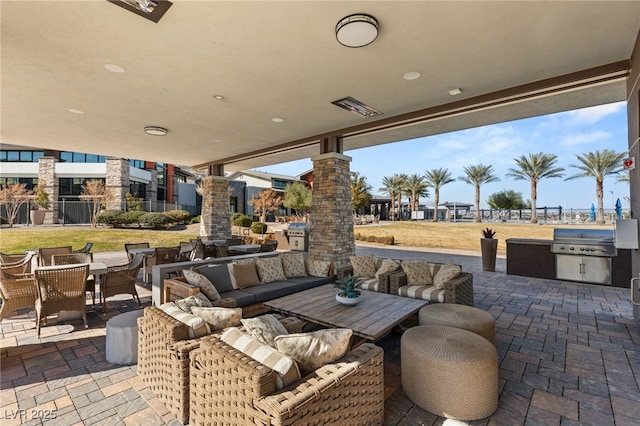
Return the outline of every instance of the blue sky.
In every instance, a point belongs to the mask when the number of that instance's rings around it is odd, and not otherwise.
[[[621,102],[583,109],[486,126],[439,135],[415,139],[374,147],[348,151],[344,153],[352,158],[351,169],[366,177],[375,194],[379,194],[383,177],[398,173],[423,174],[428,170],[441,167],[448,168],[456,179],[464,174],[463,167],[480,163],[491,164],[501,181],[482,185],[481,190],[481,207],[487,207],[486,201],[490,194],[507,189],[522,193],[524,199],[530,199],[530,185],[528,181],[516,181],[505,176],[509,168],[515,168],[514,158],[531,153],[543,152],[558,155],[557,165],[565,168],[565,177],[576,174],[578,170],[569,166],[578,163],[576,155],[607,148],[619,152],[626,152],[628,147],[626,104]],[[595,202],[595,179],[583,178],[567,181],[562,178],[542,180],[538,185],[538,207],[560,205],[570,209],[587,209]],[[460,180],[441,187],[439,200],[474,203],[474,188]],[[622,198],[629,195],[629,184],[616,182],[616,176],[604,178],[604,208],[609,210],[613,190],[613,200],[620,198],[624,208],[628,208],[628,203]],[[260,170],[288,175],[296,175],[312,168],[312,162],[307,159],[260,168]],[[434,197],[432,188],[427,203]]]

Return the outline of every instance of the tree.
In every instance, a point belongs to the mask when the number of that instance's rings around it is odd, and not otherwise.
[[[392,176],[388,177],[383,177],[382,182],[383,186],[378,190],[384,193],[388,194],[391,200],[390,211],[390,216],[392,221],[395,220],[395,200],[397,195],[402,192],[402,183],[400,179],[396,173]]]
[[[491,194],[488,199],[487,203],[491,208],[501,210],[521,209],[525,208],[526,204],[523,200],[523,197],[521,193],[511,190],[503,190],[496,193]]]
[[[517,180],[530,180],[532,212],[530,223],[537,223],[536,207],[537,195],[537,185],[540,180],[550,178],[555,178],[562,177],[565,169],[560,167],[556,167],[557,156],[553,154],[546,154],[541,152],[536,154],[523,155],[515,159],[518,168],[510,168],[506,176],[511,177]]]
[[[596,178],[596,195],[598,204],[596,218],[596,223],[600,224],[604,224],[604,211],[603,198],[604,192],[603,187],[604,177],[611,175],[616,175],[623,171],[622,159],[626,156],[626,153],[618,153],[612,150],[606,149],[600,151],[598,150],[581,155],[575,155],[580,164],[576,165],[571,164],[570,166],[579,170],[577,174],[568,177],[564,180],[569,180],[586,177]]]
[[[480,206],[480,188],[482,184],[500,181],[498,177],[494,175],[493,167],[490,165],[479,164],[465,167],[464,168],[465,175],[458,178],[460,180],[475,187],[475,198],[476,222],[481,222],[480,211],[479,204]]]
[[[400,192],[399,190],[397,194],[398,206],[398,210],[399,218],[402,219],[402,198],[403,194],[407,194],[407,182],[408,176],[405,174],[396,174],[397,178],[400,184]]]
[[[426,183],[430,186],[434,188],[434,206],[435,206],[433,222],[438,222],[438,215],[439,193],[440,187],[455,181],[448,169],[443,168],[429,170],[425,173],[425,177]]]
[[[254,194],[248,202],[248,204],[253,206],[254,213],[260,217],[260,222],[265,223],[266,221],[266,217],[269,213],[277,211],[282,204],[282,197],[277,194],[275,190],[269,188],[262,190],[258,195]]]
[[[372,188],[366,181],[366,177],[362,176],[357,172],[351,172],[350,176],[351,186],[352,205],[352,209],[357,212],[359,210],[370,205],[371,201],[371,196],[370,192]]]
[[[19,210],[21,206],[27,202],[31,197],[32,191],[26,189],[26,183],[14,183],[10,184],[4,184],[0,189],[0,205],[5,205],[9,227],[12,227]]]
[[[97,225],[97,216],[101,209],[105,208],[107,203],[114,198],[112,191],[108,189],[103,181],[98,179],[86,180],[82,188],[80,199],[88,202],[90,210],[92,227],[95,228]]]
[[[429,185],[425,182],[425,177],[417,174],[413,174],[406,177],[404,184],[405,191],[409,194],[410,198],[410,207],[412,211],[417,211],[419,208],[419,200],[420,196],[429,197],[428,189]]]
[[[300,182],[294,182],[294,183],[286,185],[284,192],[283,205],[296,211],[296,215],[299,219],[306,218],[311,206],[312,198],[312,191],[305,185]]]

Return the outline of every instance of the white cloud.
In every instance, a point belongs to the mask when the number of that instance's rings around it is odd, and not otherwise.
[[[597,142],[608,139],[613,135],[609,132],[598,130],[584,133],[575,133],[567,135],[561,139],[561,144],[565,146],[572,146],[590,144],[594,142]]]
[[[571,111],[570,111],[563,114],[567,117],[566,124],[574,126],[577,125],[590,125],[595,123],[610,115],[614,114],[622,110],[625,106],[625,102],[619,102],[617,103],[602,105]]]

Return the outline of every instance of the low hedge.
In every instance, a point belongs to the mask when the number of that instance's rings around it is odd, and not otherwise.
[[[256,234],[265,234],[267,230],[268,226],[264,223],[260,222],[253,222],[250,227],[251,232],[255,233]]]
[[[394,236],[391,235],[385,236],[363,235],[365,234],[356,233],[354,235],[354,239],[357,240],[376,243],[387,245],[394,245],[395,241]]]

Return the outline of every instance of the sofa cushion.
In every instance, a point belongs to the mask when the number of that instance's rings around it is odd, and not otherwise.
[[[255,294],[250,293],[243,290],[234,290],[227,292],[223,293],[221,296],[225,298],[233,298],[236,302],[237,307],[243,307],[251,305],[257,303],[257,300]]]
[[[186,312],[182,310],[173,302],[169,302],[159,306],[159,308],[172,317],[188,326],[188,334],[189,338],[195,338],[204,336],[210,333],[210,329],[207,323],[201,318],[195,315]]]
[[[216,265],[209,265],[197,268],[197,272],[201,273],[204,276],[214,285],[218,292],[218,293],[222,293],[228,291],[235,289],[234,288],[231,282],[228,269],[226,264],[220,264]]]
[[[192,313],[192,307],[211,307],[212,305],[209,299],[202,293],[198,293],[183,299],[176,300],[175,302],[180,309],[188,313]]]
[[[282,281],[287,280],[283,269],[282,262],[279,255],[274,257],[270,257],[260,258],[256,259],[256,266],[259,278],[261,283],[267,283],[277,281]]]
[[[225,328],[240,325],[242,316],[242,308],[236,308],[206,307],[198,307],[194,306],[192,309],[193,314],[203,319],[210,327],[211,331],[221,330]]]
[[[353,275],[357,277],[373,277],[376,272],[376,258],[373,256],[349,256],[353,271]]]
[[[301,277],[291,278],[287,280],[287,282],[294,283],[298,284],[301,291],[316,287],[322,285],[331,283],[334,281],[332,277],[316,277],[309,276],[305,277]]]
[[[399,269],[400,265],[400,264],[395,261],[391,259],[383,259],[380,263],[380,265],[376,271],[374,277],[378,278],[381,274],[394,271]]]
[[[437,290],[443,290],[446,282],[458,276],[461,272],[461,267],[450,262],[448,262],[440,267],[435,271],[433,278],[433,283]]]
[[[260,284],[260,280],[257,273],[256,267],[254,263],[249,263],[247,264],[236,264],[233,266],[234,274],[236,281],[238,289],[243,289],[252,286]]]
[[[406,285],[398,288],[398,295],[412,298],[425,300],[433,302],[444,303],[445,299],[445,289],[440,290],[436,289],[436,287],[432,285],[428,286],[416,286]]]
[[[282,323],[271,314],[266,314],[253,318],[241,319],[242,324],[251,336],[260,342],[275,348],[274,337],[281,335],[288,334],[287,330]]]
[[[426,262],[422,261],[410,261],[408,262],[402,262],[402,268],[407,276],[407,285],[432,285],[432,274],[430,265]]]
[[[304,375],[311,373],[321,366],[333,362],[337,360],[346,354],[352,334],[352,330],[335,328],[337,329],[330,329],[320,330],[308,333],[297,333],[277,336],[275,339],[276,348],[282,353],[291,357],[297,362],[301,372]]]
[[[214,301],[221,298],[218,291],[214,285],[203,275],[198,272],[188,269],[182,271],[185,278],[189,284],[198,287],[203,294],[210,300]]]
[[[227,266],[231,283],[234,289],[238,289],[239,288],[237,284],[236,277],[235,278],[234,266],[237,264],[254,264],[255,266],[255,258],[249,258],[247,259],[241,259],[233,262],[227,263]]]
[[[379,278],[373,277],[366,277],[368,278],[363,278],[362,281],[361,288],[365,290],[374,291],[379,291]]]
[[[325,277],[329,275],[330,268],[332,263],[328,261],[312,260],[306,259],[305,261],[308,275],[318,277]]]
[[[304,277],[308,276],[305,266],[304,260],[304,256],[302,252],[292,252],[288,253],[283,253],[280,255],[283,268],[286,279],[297,277]]]
[[[241,352],[269,368],[275,372],[276,380],[276,388],[280,389],[299,380],[301,376],[296,363],[291,357],[281,353],[268,345],[261,343],[252,337],[243,333],[235,327],[233,327],[226,330],[221,336],[221,340]]]
[[[254,294],[258,303],[270,300],[297,292],[301,289],[298,284],[287,281],[277,281],[255,286],[247,287],[242,290],[248,293]]]

